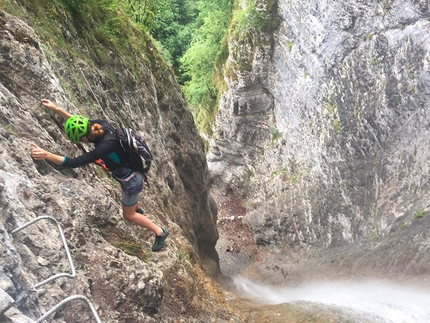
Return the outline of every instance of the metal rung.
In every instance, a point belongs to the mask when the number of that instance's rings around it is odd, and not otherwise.
[[[76,274],[74,266],[67,244],[66,240],[60,225],[56,219],[50,216],[40,216],[28,222],[22,226],[13,230],[10,234],[14,234],[20,231],[34,223],[40,220],[46,219],[50,220],[56,224],[69,262],[71,269],[72,274],[66,273],[62,273],[54,275],[43,281],[35,285],[34,288],[37,288],[51,281],[61,277],[65,277],[74,278]],[[90,308],[93,315],[97,322],[98,323],[102,323],[94,307],[88,298],[84,296],[80,295],[75,295],[67,298],[61,301],[36,321],[36,323],[40,323],[46,319],[67,303],[73,300],[80,300],[86,302]]]
[[[54,218],[50,216],[40,216],[28,222],[22,226],[11,231],[11,234],[14,234],[18,232],[36,222],[40,220],[47,219],[52,221],[56,224],[62,240],[63,244],[71,269],[71,274],[69,273],[60,273],[52,276],[41,282],[40,282],[33,287],[37,288],[51,281],[61,277],[66,277],[73,278],[77,275],[76,274],[73,262],[68,248],[67,243],[62,230],[57,220]]]
[[[96,319],[97,323],[102,323],[97,313],[97,312],[92,304],[89,299],[84,296],[80,295],[75,295],[67,298],[58,303],[57,305],[52,308],[35,322],[36,323],[41,323],[51,315],[56,312],[56,311],[67,303],[73,300],[81,300],[87,303],[87,304],[90,308],[95,319]]]

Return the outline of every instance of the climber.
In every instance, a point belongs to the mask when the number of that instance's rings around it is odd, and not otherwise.
[[[120,144],[117,140],[102,140],[103,136],[108,133],[114,133],[115,129],[107,120],[91,120],[79,115],[73,115],[63,110],[47,99],[42,99],[41,104],[46,108],[55,112],[63,118],[66,122],[64,128],[66,136],[74,143],[84,142],[85,143],[91,142],[95,145],[95,149],[75,158],[71,158],[54,154],[43,149],[32,143],[31,157],[35,160],[46,160],[65,167],[75,168],[93,162],[98,159],[102,159],[114,178],[120,183],[122,190],[122,204],[123,218],[140,226],[150,230],[155,233],[155,241],[152,247],[152,251],[158,251],[163,247],[165,240],[169,234],[167,228],[160,228],[144,215],[143,208],[138,206],[138,196],[143,188],[143,175],[129,168],[127,157]]]

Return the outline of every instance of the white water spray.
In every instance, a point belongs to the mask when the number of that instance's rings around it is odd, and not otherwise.
[[[430,322],[430,288],[422,286],[401,284],[388,283],[379,281],[355,281],[317,282],[307,283],[297,287],[272,288],[254,283],[247,279],[240,277],[236,277],[234,281],[239,290],[243,292],[245,296],[259,299],[262,303],[274,304],[291,303],[301,301],[327,305],[354,311],[361,313],[365,313],[371,317],[377,317],[384,322],[401,323],[423,323]]]

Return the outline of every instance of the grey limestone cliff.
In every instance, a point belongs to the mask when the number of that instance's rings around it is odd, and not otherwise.
[[[288,264],[299,262],[327,248],[333,256],[335,249],[363,243],[349,260],[334,260],[327,255],[320,262],[352,265],[378,272],[428,273],[428,252],[430,247],[425,230],[428,224],[430,166],[429,162],[430,62],[430,10],[428,1],[299,1],[279,0],[276,5],[269,1],[258,1],[257,9],[264,13],[269,21],[279,20],[279,26],[273,30],[260,32],[255,29],[229,41],[230,54],[226,65],[228,90],[222,96],[208,160],[214,186],[223,195],[234,194],[240,197],[247,211],[243,221],[251,230],[257,243],[264,246],[273,254],[284,253],[266,266],[269,271],[278,272],[285,278],[289,270]]]

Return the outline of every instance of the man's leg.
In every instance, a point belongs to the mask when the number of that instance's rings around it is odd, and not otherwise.
[[[139,193],[142,189],[143,185],[143,179],[142,174],[138,173],[132,178],[126,182],[122,182],[122,202],[123,216],[125,220],[132,222],[140,226],[150,230],[155,233],[155,241],[152,247],[152,251],[159,251],[163,246],[165,241],[169,234],[168,230],[165,228],[160,228],[149,219],[143,215],[143,209],[138,210],[138,197]]]
[[[156,234],[158,236],[162,234],[163,234],[163,230],[155,224],[149,219],[145,216],[141,214],[136,212],[136,205],[130,206],[126,206],[122,205],[123,212],[123,216],[125,220],[132,222],[140,226],[150,230]]]

